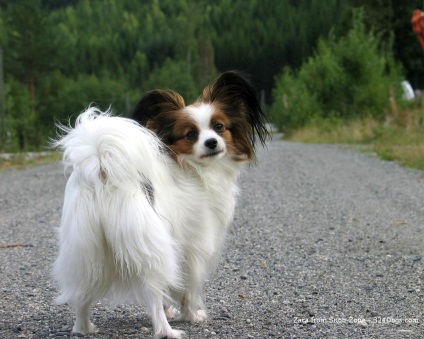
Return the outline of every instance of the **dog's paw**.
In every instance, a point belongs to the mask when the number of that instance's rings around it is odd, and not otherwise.
[[[154,337],[157,339],[183,339],[185,336],[185,332],[180,330],[176,330],[172,329],[171,331],[165,334],[158,334]]]
[[[182,315],[181,320],[186,321],[188,321],[192,323],[202,322],[206,320],[207,318],[207,314],[205,310],[198,310],[194,312],[188,312]]]
[[[87,335],[100,332],[99,331],[99,330],[93,323],[89,322],[88,325],[89,326],[81,326],[81,324],[77,324],[77,323],[73,326],[72,333],[76,334]]]
[[[168,306],[164,308],[167,319],[174,319],[179,317],[180,313],[180,312],[176,307],[172,306]]]

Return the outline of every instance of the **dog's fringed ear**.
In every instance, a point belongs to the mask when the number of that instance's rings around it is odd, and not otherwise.
[[[246,75],[238,71],[228,71],[219,76],[215,81],[204,89],[203,94],[203,101],[218,105],[225,113],[232,118],[233,124],[231,132],[235,135],[235,139],[239,141],[242,148],[249,159],[254,158],[256,139],[257,137],[263,146],[265,146],[266,140],[270,138],[270,134],[267,129],[266,125],[268,120],[259,103],[256,91]]]
[[[164,90],[156,89],[146,93],[137,104],[129,117],[144,126],[154,130],[154,121],[160,118],[163,118],[162,115],[179,110],[185,107],[184,99],[177,92],[170,90]]]

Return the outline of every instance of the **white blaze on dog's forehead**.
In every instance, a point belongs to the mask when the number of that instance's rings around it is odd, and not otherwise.
[[[202,130],[204,130],[210,128],[210,124],[211,118],[214,112],[214,109],[212,105],[203,103],[198,106],[187,106],[186,109],[189,114],[197,123]]]

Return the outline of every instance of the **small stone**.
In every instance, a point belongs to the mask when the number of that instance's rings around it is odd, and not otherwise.
[[[358,320],[357,326],[363,328],[367,328],[368,326],[367,322],[364,320],[360,320],[359,322]]]
[[[247,280],[248,277],[246,275],[242,275],[241,274],[240,279],[245,280]]]
[[[246,319],[246,323],[250,324],[251,322],[251,320],[250,319]]]
[[[368,292],[373,290],[374,288],[374,286],[368,285],[361,285],[363,286],[358,286]]]
[[[220,320],[227,321],[229,318],[223,316],[219,316],[213,319],[218,320]]]
[[[67,336],[71,333],[67,332],[57,332],[56,331],[55,336]]]
[[[18,332],[22,331],[22,329],[21,325],[19,325],[13,328],[12,329],[13,332],[16,333],[20,333]]]
[[[143,333],[147,333],[150,332],[150,329],[146,327],[141,327],[140,331]]]
[[[224,318],[231,319],[231,315],[229,313],[225,312],[221,312],[219,316]]]
[[[39,334],[39,337],[48,337],[51,335],[49,334],[54,332],[51,332],[50,333],[49,329],[47,329],[43,331]]]

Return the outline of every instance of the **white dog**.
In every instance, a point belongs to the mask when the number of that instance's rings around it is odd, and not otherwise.
[[[60,126],[64,133],[54,145],[63,150],[64,165],[72,171],[66,186],[60,232],[60,251],[54,266],[54,276],[62,287],[57,303],[71,303],[77,313],[73,332],[83,334],[95,333],[98,329],[89,321],[89,308],[93,302],[103,297],[111,297],[121,301],[143,302],[149,307],[155,337],[180,338],[184,332],[172,329],[166,317],[177,315],[179,319],[194,322],[206,320],[206,313],[202,298],[202,291],[208,275],[217,265],[228,226],[232,222],[238,188],[236,182],[242,163],[254,160],[256,137],[263,145],[268,135],[265,126],[265,116],[257,100],[255,90],[244,75],[234,71],[224,73],[204,90],[202,97],[192,105],[185,106],[183,98],[174,91],[155,90],[147,93],[137,105],[130,119],[118,117],[90,108],[79,116],[74,128]],[[179,312],[174,306],[180,306]]]

